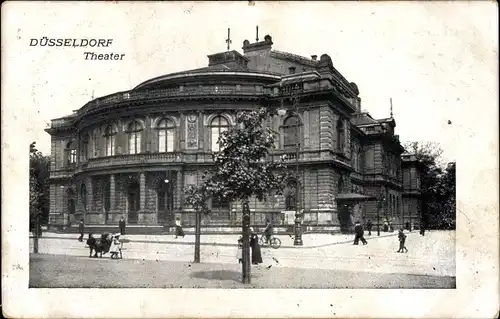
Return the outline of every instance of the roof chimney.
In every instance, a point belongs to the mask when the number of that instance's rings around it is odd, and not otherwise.
[[[317,55],[311,55],[312,60],[315,61],[317,60]]]
[[[273,44],[271,35],[267,35],[264,37],[264,41],[257,42],[255,43],[251,43],[247,40],[244,40],[242,50],[243,48],[244,53],[261,50],[266,50],[270,51]]]

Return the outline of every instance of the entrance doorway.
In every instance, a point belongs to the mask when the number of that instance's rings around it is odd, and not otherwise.
[[[128,186],[127,193],[128,223],[131,224],[136,224],[138,221],[138,212],[140,208],[140,187],[138,182],[134,181]]]
[[[173,223],[174,219],[174,193],[176,178],[175,174],[171,172],[166,174],[166,178],[163,178],[158,181],[156,189],[157,195],[157,215],[158,223],[163,224],[169,224]]]
[[[67,191],[67,210],[68,212],[67,219],[65,222],[69,225],[73,222],[74,222],[76,210],[75,195],[74,191],[70,188]]]

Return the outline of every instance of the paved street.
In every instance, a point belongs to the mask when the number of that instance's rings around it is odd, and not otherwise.
[[[396,233],[367,237],[368,245],[352,246],[352,236],[319,234],[304,234],[304,247],[293,248],[293,240],[287,236],[280,236],[285,247],[278,249],[262,248],[264,264],[254,267],[256,287],[329,287],[373,288],[378,287],[454,287],[455,265],[455,232],[429,232],[423,237],[416,232],[408,233],[407,245],[409,252],[405,254],[397,253],[398,245]],[[112,260],[106,255],[101,259],[88,258],[89,252],[84,243],[78,242],[75,234],[44,233],[39,243],[39,255],[31,255],[30,278],[32,285],[64,287],[69,286],[144,287],[239,287],[241,268],[236,259],[236,235],[202,235],[201,258],[203,264],[192,264],[194,249],[194,236],[177,239],[166,235],[127,235],[131,242],[125,245],[124,260]]]
[[[262,247],[264,266],[272,265],[273,268],[288,267],[311,269],[326,269],[356,271],[360,272],[395,273],[438,276],[455,276],[455,232],[427,232],[425,237],[420,236],[417,232],[407,233],[408,237],[406,245],[410,251],[406,254],[395,253],[399,244],[395,233],[384,234],[386,237],[367,236],[368,245],[352,246],[352,236],[321,234],[307,234],[303,236],[304,246],[300,248],[286,248],[293,247],[293,240],[287,236],[280,236],[284,246],[278,250]],[[131,242],[125,245],[124,258],[141,260],[191,262],[194,254],[194,236],[177,239],[167,235],[158,236],[136,235],[129,235]],[[236,243],[238,235],[202,235],[201,258],[203,263],[224,264],[237,265],[236,255],[237,249]],[[44,233],[44,237],[40,239],[39,248],[40,253],[45,254],[66,255],[87,257],[89,252],[84,243],[80,243],[76,239],[79,235],[71,234],[58,234]]]
[[[31,256],[30,271],[30,288],[38,287],[97,288],[276,288],[429,288],[455,288],[455,277],[411,275],[407,274],[386,274],[337,270],[308,269],[283,267],[252,266],[252,282],[249,286],[241,284],[241,266],[237,264],[194,264],[185,262],[140,260],[131,260],[91,259],[84,257],[40,254]]]

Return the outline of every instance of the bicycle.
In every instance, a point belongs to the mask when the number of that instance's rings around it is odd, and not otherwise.
[[[260,238],[259,243],[262,246],[264,246],[269,243],[270,247],[274,249],[278,249],[281,245],[281,240],[273,235],[271,235],[271,237],[268,242],[265,234],[262,234]]]

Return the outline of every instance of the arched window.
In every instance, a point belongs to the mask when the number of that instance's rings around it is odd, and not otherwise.
[[[88,156],[89,146],[89,138],[88,134],[85,134],[82,138],[82,144],[81,155],[81,159],[82,161],[86,161]]]
[[[81,187],[80,191],[81,199],[82,204],[85,211],[87,210],[87,193],[85,184],[82,184]]]
[[[66,147],[66,158],[67,156],[66,162],[67,160],[67,165],[74,165],[76,162],[76,147],[74,142],[69,142]]]
[[[158,152],[174,152],[174,141],[175,125],[173,121],[169,119],[163,118],[165,119],[160,120],[157,126],[158,138]]]
[[[291,116],[285,120],[283,125],[284,143],[284,148],[295,148],[298,146],[300,149],[300,143],[299,132],[300,122],[296,116]]]
[[[220,146],[219,148],[218,140],[222,132],[227,131],[229,127],[228,121],[223,117],[221,116],[216,116],[212,121],[210,127],[211,125],[211,151],[216,152],[220,151]]]
[[[345,138],[344,124],[342,119],[339,119],[337,122],[337,150],[342,153],[344,152]]]
[[[294,210],[296,210],[297,206],[297,200],[296,196],[297,182],[294,180],[292,180],[288,182],[286,187],[284,191],[285,199],[285,210],[289,211]]]
[[[116,133],[117,133],[115,129],[112,125],[108,125],[105,130],[105,135],[104,133],[105,139],[105,145],[106,143],[105,154],[107,156],[111,156],[115,155],[116,139]]]
[[[129,124],[127,128],[128,138],[128,146],[129,154],[137,154],[141,152],[141,136],[142,128],[141,124],[137,121],[134,121]]]

